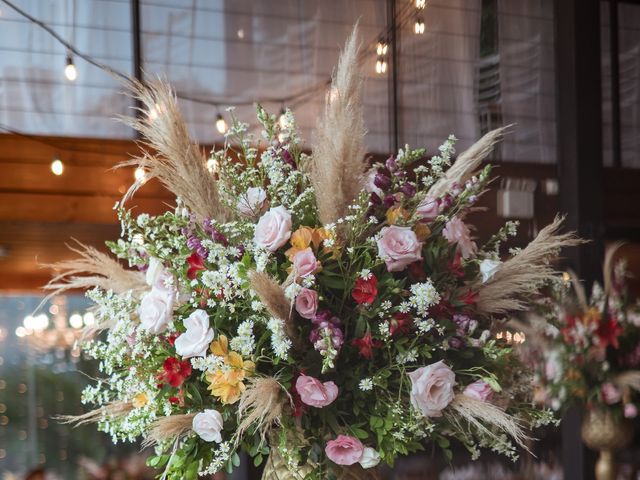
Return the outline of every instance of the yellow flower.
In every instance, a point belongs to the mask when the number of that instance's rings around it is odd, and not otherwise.
[[[390,225],[394,225],[401,219],[405,221],[409,219],[409,212],[401,207],[393,207],[389,208],[386,214],[387,220]]]
[[[213,354],[224,358],[224,366],[213,372],[207,372],[206,379],[210,384],[208,388],[214,396],[218,397],[223,404],[232,404],[238,401],[245,388],[243,381],[246,377],[251,376],[255,370],[255,364],[250,361],[245,361],[239,353],[228,350],[228,338],[222,334],[216,341],[212,342],[210,349]]]
[[[319,228],[314,228],[306,226],[302,226],[293,233],[290,240],[291,246],[285,253],[291,262],[297,253],[313,246],[313,248],[317,250],[325,239],[330,238],[330,233],[325,229],[321,227]]]
[[[132,403],[135,409],[136,408],[140,408],[144,406],[148,403],[148,396],[144,393],[139,393],[133,397]]]

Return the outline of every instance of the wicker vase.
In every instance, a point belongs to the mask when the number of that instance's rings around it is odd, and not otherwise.
[[[312,467],[307,465],[301,466],[294,471],[290,470],[276,448],[272,448],[263,472],[262,480],[304,480],[305,476],[311,473]],[[379,471],[375,468],[365,470],[358,466],[341,468],[337,473],[338,480],[380,480]]]
[[[633,424],[626,420],[617,421],[608,409],[595,409],[587,411],[583,419],[581,432],[584,443],[591,449],[599,451],[600,455],[596,465],[595,473],[597,480],[615,480],[617,475],[617,466],[615,462],[615,451],[623,448],[632,441],[634,433]]]

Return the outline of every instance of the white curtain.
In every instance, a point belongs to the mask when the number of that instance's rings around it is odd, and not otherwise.
[[[556,163],[555,69],[554,45],[553,0],[498,0],[500,82],[502,119],[504,124],[516,124],[513,134],[507,136],[502,147],[502,157],[503,161],[542,163]]]

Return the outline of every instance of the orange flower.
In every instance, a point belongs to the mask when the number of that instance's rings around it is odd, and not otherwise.
[[[393,207],[389,208],[386,214],[387,220],[390,225],[396,225],[399,220],[407,221],[410,215],[408,211],[399,206],[397,207]]]
[[[423,223],[417,223],[415,227],[414,226],[414,231],[419,241],[423,241],[427,239],[431,234],[431,231],[427,225]]]
[[[296,254],[312,246],[317,250],[323,241],[329,238],[330,236],[329,232],[325,229],[321,227],[319,228],[314,228],[306,226],[302,226],[292,234],[290,239],[291,247],[285,253],[289,260],[292,261]]]
[[[238,401],[242,393],[246,388],[243,382],[245,378],[252,375],[255,370],[255,364],[250,361],[244,361],[242,357],[239,353],[228,350],[228,341],[226,336],[221,335],[218,340],[212,342],[210,349],[213,354],[224,358],[224,365],[213,372],[206,372],[206,379],[210,384],[208,388],[213,396],[218,397],[223,404],[232,404]]]

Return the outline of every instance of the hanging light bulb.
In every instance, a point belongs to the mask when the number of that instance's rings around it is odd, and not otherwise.
[[[382,39],[380,39],[377,44],[376,47],[376,52],[378,56],[383,56],[387,54],[388,48],[388,44]]]
[[[65,70],[64,70],[66,78],[70,81],[75,81],[77,78],[77,71],[76,67],[73,62],[73,58],[71,53],[68,53],[66,59],[66,63]]]
[[[62,174],[64,170],[64,166],[63,162],[59,159],[54,159],[52,162],[50,167],[53,174],[57,176],[63,175]]]
[[[386,60],[382,57],[378,57],[377,61],[376,62],[375,70],[377,74],[382,74],[386,73],[387,69],[387,64]]]
[[[221,114],[218,114],[217,117],[215,125],[216,125],[216,128],[220,134],[222,134],[226,133],[228,127],[226,122]]]
[[[426,6],[426,0],[416,0],[415,3],[416,8],[420,10],[424,9]]]
[[[415,22],[414,25],[414,33],[418,35],[424,34],[425,30],[425,25],[424,21],[421,17],[417,17]]]
[[[139,167],[135,169],[134,174],[134,178],[136,182],[143,183],[146,181],[146,173],[144,169],[145,168]]]
[[[210,173],[216,173],[218,168],[218,164],[216,159],[212,158],[211,158],[207,160],[206,165],[206,166]]]

